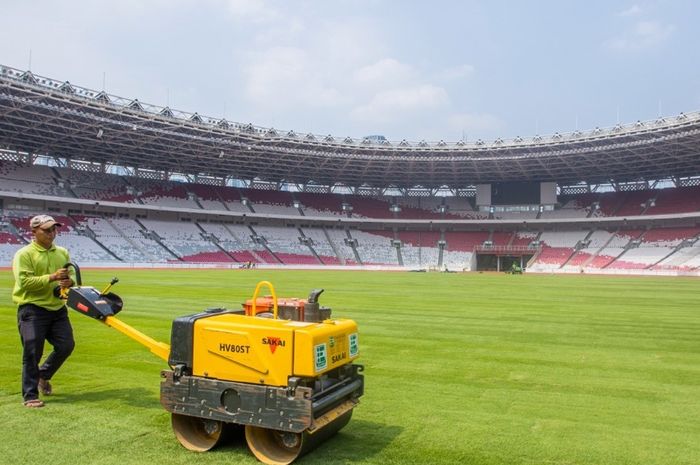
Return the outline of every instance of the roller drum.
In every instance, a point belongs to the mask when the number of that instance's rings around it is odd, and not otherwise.
[[[215,447],[221,439],[224,426],[223,422],[219,421],[172,413],[171,416],[171,424],[176,437],[181,444],[189,450],[200,452],[208,451]]]
[[[299,457],[315,448],[343,428],[349,421],[352,415],[351,409],[312,433],[309,429],[301,433],[294,433],[247,425],[245,429],[245,437],[249,448],[258,460],[269,465],[288,465]]]

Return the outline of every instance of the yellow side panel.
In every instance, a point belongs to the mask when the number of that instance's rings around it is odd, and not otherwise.
[[[295,335],[294,375],[299,376],[315,377],[333,369],[351,362],[359,356],[358,334],[357,325],[354,321],[345,319],[329,320],[303,328],[297,329]]]
[[[225,380],[286,387],[288,378],[292,373],[294,338],[293,327],[288,327],[286,320],[275,320],[231,314],[200,319],[194,323],[193,375]]]

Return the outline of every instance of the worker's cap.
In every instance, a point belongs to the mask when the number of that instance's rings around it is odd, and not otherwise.
[[[30,220],[30,225],[31,229],[39,228],[44,229],[48,229],[54,226],[59,226],[59,227],[63,226],[62,224],[57,222],[52,216],[46,215],[37,215]]]

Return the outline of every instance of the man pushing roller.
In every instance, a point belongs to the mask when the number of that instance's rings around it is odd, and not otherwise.
[[[47,396],[52,394],[51,378],[73,351],[75,345],[72,329],[64,302],[60,299],[57,287],[64,288],[71,287],[74,283],[71,273],[64,267],[70,260],[68,250],[54,244],[58,228],[63,226],[48,215],[38,215],[29,220],[34,239],[30,244],[18,250],[14,257],[12,266],[15,282],[12,295],[14,303],[18,305],[18,326],[23,348],[22,391],[25,406],[32,408],[44,407],[44,403],[39,398],[39,392]],[[46,340],[54,347],[52,353],[40,364]]]

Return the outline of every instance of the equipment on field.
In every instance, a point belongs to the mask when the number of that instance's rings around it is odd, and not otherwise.
[[[278,299],[272,285],[265,281],[258,283],[252,298],[246,301],[240,311],[215,308],[177,318],[172,322],[171,345],[156,341],[116,318],[123,305],[122,298],[109,291],[116,278],[102,293],[92,287],[82,286],[78,271],[78,283],[67,292],[67,305],[80,313],[98,320],[136,340],[168,363],[171,369],[161,371],[161,405],[172,414],[172,427],[179,442],[189,450],[206,451],[217,445],[227,424],[244,425],[246,441],[252,453],[263,463],[274,465],[289,464],[346,425],[364,390],[363,366],[351,363],[359,356],[357,324],[350,319],[330,319],[331,309],[319,306],[318,299],[323,289],[313,289],[308,299]],[[257,297],[262,286],[270,288],[271,296]]]
[[[505,273],[508,274],[514,274],[512,275],[519,274],[523,274],[523,269],[515,262],[513,262],[511,268],[506,270]]]

